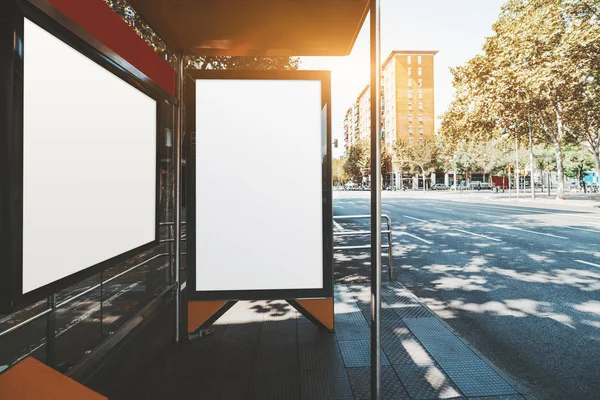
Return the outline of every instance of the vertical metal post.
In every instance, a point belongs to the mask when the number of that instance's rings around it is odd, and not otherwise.
[[[52,311],[47,315],[46,328],[46,365],[51,367],[55,367],[56,363],[55,341],[56,323],[56,294],[51,294],[53,295],[48,296],[47,300],[48,308]]]
[[[370,70],[371,74],[370,81],[371,141],[371,399],[376,400],[381,399],[381,339],[380,324],[381,302],[381,194],[381,138],[380,134],[381,102],[381,87],[380,83],[381,77],[380,30],[380,0],[370,0]]]
[[[99,275],[100,275],[100,324],[100,332],[101,338],[103,335],[103,271],[101,271]]]
[[[516,162],[515,166],[516,190],[516,196],[517,200],[519,198],[520,180],[519,159],[518,156],[518,135],[516,135],[515,138],[515,152]]]
[[[534,162],[533,147],[532,132],[530,118],[530,112],[528,109],[528,126],[529,132],[530,162],[531,168],[530,166],[531,172],[530,183],[532,194],[532,199],[535,200],[535,196],[534,175]]]
[[[175,271],[175,282],[176,286],[175,301],[175,342],[179,342],[180,338],[181,299],[180,282],[181,235],[181,145],[183,126],[183,95],[184,73],[184,57],[182,53],[177,56],[177,97],[178,103],[177,107],[176,130],[174,141],[175,165],[175,177],[174,232]]]
[[[388,243],[389,247],[388,249],[389,253],[388,254],[389,264],[388,268],[389,268],[388,278],[390,282],[393,281],[393,256],[392,235],[392,228],[391,219],[388,217],[386,218],[388,230]]]

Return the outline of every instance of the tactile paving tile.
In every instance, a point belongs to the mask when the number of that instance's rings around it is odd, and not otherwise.
[[[353,341],[338,341],[338,342],[344,363],[347,368],[354,367],[361,367],[370,366],[371,349],[370,348],[371,345],[370,340],[357,340]],[[382,351],[381,359],[382,365],[390,365],[389,361]]]
[[[335,328],[337,340],[369,340],[370,336],[370,331],[369,324],[360,311],[352,312],[335,314]]]
[[[466,396],[486,396],[516,394],[515,390],[486,363],[482,360],[463,343],[443,324],[435,318],[408,318],[403,320],[417,338],[456,385]]]
[[[382,346],[383,350],[391,364],[404,365],[412,365],[421,366],[430,365],[435,362],[429,353],[425,349],[416,339],[409,338],[404,340],[382,341]]]
[[[381,376],[382,384],[381,389],[382,399],[388,400],[398,400],[409,399],[409,397],[391,366],[382,366],[382,371]],[[347,368],[348,375],[354,394],[356,400],[370,400],[370,375],[371,371],[370,367],[359,367],[355,368]]]
[[[412,400],[437,399],[445,399],[461,397],[463,396],[450,379],[442,370],[438,365],[434,364],[420,366],[413,364],[405,364],[401,365],[393,365],[394,369]]]
[[[447,362],[440,362],[441,366],[447,374],[461,391],[467,396],[483,396],[502,395],[517,394],[515,390],[501,377],[483,361],[480,358],[478,361],[453,363]]]
[[[433,317],[430,311],[426,308],[420,305],[403,305],[403,306],[393,308],[398,316],[403,319],[406,318],[416,318]]]

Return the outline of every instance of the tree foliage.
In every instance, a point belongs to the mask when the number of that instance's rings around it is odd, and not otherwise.
[[[487,38],[481,53],[463,65],[452,70],[456,95],[453,102],[442,118],[441,134],[454,150],[463,142],[488,141],[492,139],[527,138],[531,129],[534,142],[553,146],[556,166],[559,178],[559,197],[564,198],[565,147],[572,144],[584,146],[594,160],[598,175],[600,171],[600,0],[508,0],[503,6],[498,20],[493,26],[494,35]]]

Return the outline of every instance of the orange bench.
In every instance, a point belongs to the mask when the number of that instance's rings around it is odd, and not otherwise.
[[[27,357],[0,374],[0,398],[3,400],[37,400],[41,399],[52,400],[107,400],[107,398],[89,389],[81,384],[62,374],[31,357]]]

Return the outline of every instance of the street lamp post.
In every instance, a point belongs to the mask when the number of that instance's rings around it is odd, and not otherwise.
[[[529,136],[530,158],[531,171],[530,182],[532,194],[532,199],[535,200],[535,196],[534,175],[534,162],[533,147],[532,132],[530,118],[530,113],[528,109],[528,120]]]
[[[518,135],[515,135],[515,153],[516,161],[515,168],[516,196],[517,200],[519,197],[520,177],[519,163],[518,150]]]

